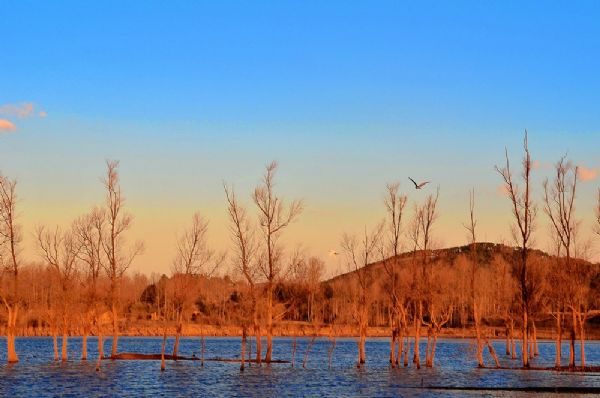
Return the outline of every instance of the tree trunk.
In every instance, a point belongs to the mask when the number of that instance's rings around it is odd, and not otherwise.
[[[530,360],[534,358],[534,348],[533,333],[529,332],[529,337],[528,341],[529,345],[529,358]]]
[[[516,343],[514,333],[514,321],[511,317],[510,324],[511,346],[511,359],[515,360],[516,358],[517,360],[516,347]]]
[[[413,362],[419,370],[420,368],[420,359],[419,348],[420,328],[422,320],[422,303],[419,303],[419,309],[418,313],[419,314],[415,313],[415,335],[413,353],[414,351]]]
[[[7,304],[8,317],[7,332],[7,359],[8,363],[15,363],[19,361],[15,346],[16,324],[18,309],[18,305],[11,306]]]
[[[118,340],[118,323],[116,303],[113,303],[112,305],[113,337],[111,351],[111,356],[115,356],[117,354]]]
[[[256,345],[256,361],[260,366],[262,359],[262,339],[260,327],[258,324],[255,324],[254,329],[255,333]]]
[[[181,313],[178,317],[178,324],[177,324],[175,340],[173,348],[173,356],[176,361],[177,358],[180,339],[181,333],[182,335],[183,323],[181,317]]]
[[[102,332],[99,328],[98,333],[98,339],[97,337],[98,343],[98,356],[99,360],[105,359],[104,358],[104,342]]]
[[[403,333],[401,328],[399,328],[399,334],[397,340],[397,351],[395,361],[396,365],[400,366],[399,365],[404,351],[404,338]]]
[[[245,364],[246,342],[247,334],[247,330],[245,326],[244,325],[242,332],[241,354],[241,360],[240,371],[244,372]]]
[[[510,328],[508,320],[506,320],[505,325],[505,335],[506,339],[505,352],[507,356],[510,356],[511,354],[510,343]]]
[[[68,345],[68,335],[67,326],[63,324],[62,350],[61,348],[61,359],[63,362],[68,360],[67,343]]]
[[[575,367],[575,342],[576,334],[575,330],[576,326],[576,318],[575,311],[573,308],[571,312],[572,314],[572,318],[570,334],[570,341],[569,362],[569,368],[572,369]]]
[[[396,331],[395,329],[393,319],[391,322],[391,327],[390,348],[389,361],[393,369],[395,366],[395,355],[394,350],[395,352],[396,338]]]
[[[295,357],[297,346],[297,341],[295,333],[294,334],[292,340],[292,349],[291,362],[291,366],[294,367],[295,365]]]
[[[358,362],[357,367],[360,367],[366,363],[366,353],[365,348],[367,331],[367,327],[364,320],[361,320],[359,328],[359,343]]]
[[[204,331],[202,327],[201,329],[201,366],[204,367],[204,363],[205,347],[205,340]]]
[[[561,357],[562,335],[562,328],[561,315],[560,311],[557,311],[556,324],[557,331],[556,340],[556,345],[555,352],[556,350],[555,361],[555,366],[556,368],[560,368],[561,364]]]
[[[475,302],[473,305],[473,314],[475,326],[476,334],[476,341],[477,346],[476,348],[477,352],[478,368],[484,368],[485,366],[483,359],[483,350],[481,336],[480,320],[479,318],[478,307]]]
[[[405,350],[404,355],[404,359],[403,366],[406,367],[408,366],[408,361],[410,346],[410,342],[408,334],[408,332],[407,330],[406,337]]]
[[[426,367],[432,367],[431,362],[430,356],[431,350],[430,352],[431,333],[431,326],[429,326],[428,329],[427,334],[426,353],[425,364],[426,362]]]
[[[537,329],[535,323],[535,321],[532,321],[533,333],[533,347],[534,347],[533,351],[534,357],[540,356],[539,355],[538,345],[537,338]]]
[[[431,350],[431,352],[429,356],[429,362],[428,367],[432,368],[433,367],[436,350],[437,342],[437,333],[438,332],[434,331],[433,336],[433,340]]]
[[[89,333],[89,329],[86,327],[85,326],[83,330],[82,343],[82,354],[81,359],[82,361],[86,361],[87,359],[87,341]]]
[[[316,337],[316,332],[311,339],[307,347],[304,357],[303,364],[303,368],[306,368],[306,366],[308,359],[310,351],[312,347],[313,346],[317,336]]]
[[[496,367],[499,368],[500,366],[500,364],[494,348],[493,347],[493,346],[487,338],[485,339],[488,349],[488,350],[493,359],[494,359]]]
[[[272,346],[273,324],[273,287],[271,282],[269,282],[267,292],[267,348],[265,358],[265,363],[270,363],[272,359]]]
[[[56,326],[54,326],[52,327],[53,339],[53,343],[54,357],[54,361],[58,361],[59,360],[58,347],[57,334],[57,330]]]
[[[580,339],[580,361],[582,369],[585,367],[585,360],[586,362],[585,353],[585,317],[580,311],[578,314],[579,319]]]
[[[528,312],[526,307],[524,305],[523,310],[523,314],[522,337],[522,360],[524,369],[529,367],[529,352],[528,337],[529,339],[528,332]]]
[[[98,340],[98,358],[96,368],[97,373],[100,369],[101,362],[103,358],[103,338],[99,333]]]
[[[164,372],[166,368],[165,357],[165,352],[167,336],[167,330],[166,326],[164,330],[163,339],[161,353],[161,373],[163,370]]]

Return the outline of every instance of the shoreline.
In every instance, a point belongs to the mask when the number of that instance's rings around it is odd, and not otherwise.
[[[275,327],[273,331],[273,337],[291,338],[295,337],[308,338],[314,337],[323,338],[359,338],[355,326],[333,326],[326,325],[316,326],[303,324],[301,325],[283,325]],[[242,337],[242,328],[237,326],[226,326],[185,324],[180,337]],[[165,332],[165,325],[130,325],[120,329],[118,337],[162,337]],[[444,329],[438,334],[438,338],[464,340],[476,338],[474,329]],[[53,337],[52,329],[46,328],[28,328],[17,331],[16,336],[20,338],[33,337]],[[390,338],[390,332],[388,327],[368,327],[367,338]],[[485,333],[493,340],[506,340],[503,328],[485,328]],[[556,335],[552,329],[538,329],[538,341],[555,341]],[[600,330],[586,330],[586,341],[600,341]],[[83,331],[80,327],[69,331],[68,337],[83,337]],[[167,336],[174,336],[176,332],[176,325],[167,325]],[[105,327],[102,332],[103,338],[110,338],[112,334],[110,327]],[[97,337],[98,333],[94,331],[87,337]],[[427,332],[421,333],[421,338],[427,338]],[[408,334],[409,339],[414,336],[411,329]],[[517,344],[520,340],[518,333],[515,338]],[[62,332],[56,332],[57,337],[62,337]],[[249,333],[247,337],[252,339],[255,335]],[[1,330],[0,335],[5,336],[5,330]],[[563,336],[563,343],[570,341]],[[261,335],[265,337],[266,331],[262,330]],[[580,339],[576,339],[577,344]]]

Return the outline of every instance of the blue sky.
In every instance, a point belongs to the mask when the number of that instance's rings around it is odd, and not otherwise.
[[[488,240],[508,239],[508,207],[496,191],[500,182],[492,166],[501,162],[505,145],[516,157],[525,127],[530,131],[533,156],[542,164],[552,163],[567,151],[573,160],[591,170],[600,167],[600,78],[600,3],[596,2],[165,2],[54,2],[3,1],[0,5],[0,105],[31,103],[47,117],[19,117],[8,112],[0,116],[14,124],[16,130],[0,134],[0,170],[20,179],[24,223],[61,222],[102,199],[99,181],[105,158],[121,159],[124,188],[139,222],[135,233],[151,243],[139,269],[168,270],[174,234],[196,208],[212,220],[215,245],[227,245],[221,180],[233,181],[244,195],[257,183],[263,165],[273,158],[281,162],[280,188],[286,197],[304,197],[308,206],[304,217],[290,233],[290,241],[301,241],[319,256],[339,244],[340,234],[375,222],[382,214],[381,197],[385,181],[400,180],[414,201],[422,198],[409,190],[407,177],[430,179],[441,187],[440,244],[460,244],[468,188],[475,186],[481,192],[483,233]],[[597,179],[582,183],[580,217],[590,220]],[[543,245],[545,230],[540,228],[538,241]],[[539,168],[539,183],[547,171]]]

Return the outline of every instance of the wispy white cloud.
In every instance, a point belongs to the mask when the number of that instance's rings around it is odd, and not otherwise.
[[[38,110],[36,105],[31,102],[21,102],[23,103],[10,104],[6,104],[0,105],[0,115],[11,116],[21,118],[40,117],[42,118],[47,116],[47,112],[43,110]]]
[[[13,131],[16,130],[16,126],[10,121],[5,119],[0,119],[0,133]]]
[[[581,181],[591,181],[596,179],[598,175],[598,169],[592,168],[587,168],[584,166],[578,166],[578,175]]]
[[[8,104],[0,105],[0,115],[15,116],[21,118],[25,118],[29,117],[34,116],[34,109],[35,107],[33,103],[29,102],[23,102],[25,103],[13,104]]]
[[[0,116],[6,116],[12,118],[12,119],[17,118],[21,119],[38,117],[43,118],[47,117],[47,112],[43,110],[38,110],[35,104],[31,102],[21,102],[23,103],[7,104],[0,105]],[[17,126],[11,120],[5,119],[0,119],[0,132],[15,131]]]

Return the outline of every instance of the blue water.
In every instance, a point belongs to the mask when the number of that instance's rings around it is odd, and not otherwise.
[[[388,362],[389,342],[384,339],[369,339],[367,343],[367,363],[364,369],[356,369],[356,342],[352,339],[339,339],[333,355],[332,369],[328,367],[327,351],[329,347],[328,339],[318,339],[312,348],[306,368],[302,368],[302,359],[309,340],[299,338],[295,364],[249,365],[244,372],[240,372],[238,363],[207,361],[202,368],[199,361],[167,361],[166,371],[160,372],[160,361],[102,361],[101,370],[96,372],[96,338],[88,340],[89,361],[80,361],[81,338],[69,339],[69,362],[53,362],[52,342],[50,338],[23,338],[16,341],[21,362],[7,366],[5,348],[0,351],[0,395],[9,397],[76,396],[96,397],[119,396],[254,396],[258,397],[399,396],[504,396],[529,395],[522,392],[493,390],[499,387],[596,387],[600,395],[600,373],[572,373],[566,372],[477,369],[473,343],[467,340],[440,339],[434,368],[417,370],[411,362],[408,368],[390,369]],[[233,358],[239,356],[240,338],[207,338],[205,357]],[[134,338],[122,337],[119,342],[119,352],[160,353],[162,338]],[[554,362],[554,342],[539,342],[540,356],[533,360],[533,366],[552,366]],[[273,359],[291,360],[291,338],[275,338]],[[182,338],[179,355],[198,355],[200,348],[200,338]],[[600,365],[600,342],[589,342],[586,347],[587,365]],[[503,366],[519,366],[519,360],[512,360],[504,355],[504,342],[498,341],[494,343]],[[482,391],[448,390],[430,389],[439,386],[476,387]],[[110,339],[106,339],[105,350],[110,350]],[[565,343],[563,357],[567,358],[568,348]],[[172,338],[168,343],[167,353],[173,344]],[[486,358],[486,363],[492,366],[491,358]],[[5,347],[4,341],[0,341],[0,347]]]

